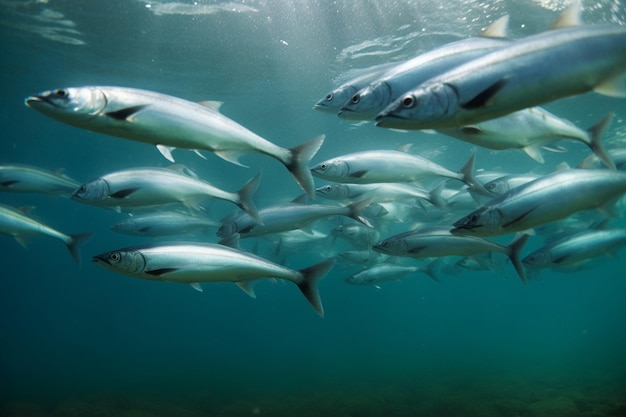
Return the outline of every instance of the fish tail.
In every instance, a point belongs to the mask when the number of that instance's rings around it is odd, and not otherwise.
[[[524,284],[528,283],[527,282],[526,275],[524,268],[520,259],[520,254],[522,249],[530,236],[529,234],[524,233],[516,237],[507,247],[507,254],[512,263],[521,279]]]
[[[76,263],[80,266],[81,262],[80,261],[80,246],[92,237],[93,233],[86,233],[80,234],[69,235],[69,240],[65,243],[72,257]]]
[[[587,130],[591,139],[590,143],[588,144],[593,153],[611,169],[616,171],[616,166],[614,162],[603,147],[601,140],[605,130],[610,124],[614,116],[614,113],[610,113]]]
[[[309,166],[310,161],[322,145],[326,135],[322,134],[304,143],[289,149],[291,156],[289,163],[285,163],[287,168],[300,186],[311,198],[315,198],[314,180],[310,171]]]
[[[446,181],[443,181],[433,189],[429,191],[429,199],[428,201],[436,207],[442,210],[449,210],[448,204],[442,196],[442,192],[446,185]]]
[[[374,227],[365,217],[361,216],[361,212],[366,208],[372,203],[372,199],[366,199],[351,204],[347,206],[349,210],[348,215],[351,218],[367,226],[372,228]]]
[[[461,181],[468,185],[470,189],[482,195],[486,196],[493,197],[484,187],[483,184],[478,181],[474,174],[475,164],[475,151],[473,151],[470,157],[464,166],[461,168],[460,173],[462,176]]]
[[[237,192],[238,198],[237,205],[245,212],[254,220],[259,224],[263,224],[262,219],[261,219],[256,206],[252,199],[252,198],[258,187],[261,177],[261,173],[260,173],[250,180]]]
[[[422,272],[423,272],[436,282],[441,283],[441,281],[439,277],[439,271],[443,261],[441,258],[436,258],[436,259],[432,261],[424,268]]]
[[[335,261],[333,258],[298,271],[302,276],[301,281],[297,283],[299,289],[318,314],[322,317],[324,317],[324,310],[319,293],[317,284],[334,265]]]

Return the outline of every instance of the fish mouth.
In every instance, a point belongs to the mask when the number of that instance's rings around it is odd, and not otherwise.
[[[55,103],[50,100],[47,95],[34,95],[36,96],[31,96],[26,98],[24,102],[27,107],[31,108],[35,108],[37,103],[45,103],[54,107],[58,107]]]
[[[111,266],[111,264],[104,258],[99,255],[92,257],[91,262],[92,260],[92,263],[98,264],[102,266]]]

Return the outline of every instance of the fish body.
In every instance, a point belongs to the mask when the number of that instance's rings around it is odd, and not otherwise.
[[[66,245],[72,257],[76,263],[80,264],[80,245],[91,237],[92,233],[71,235],[63,233],[36,220],[18,210],[8,206],[0,205],[0,233],[13,236],[20,244],[25,245],[25,239],[31,236],[44,235],[59,240]]]
[[[609,230],[591,230],[578,233],[560,239],[554,242],[550,243],[526,256],[522,261],[525,266],[532,268],[546,268],[557,269],[579,264],[601,256],[613,253],[622,246],[626,245],[626,229],[613,229]]]
[[[86,204],[104,207],[135,207],[157,205],[179,202],[194,208],[200,201],[210,198],[220,199],[232,202],[241,208],[253,218],[259,221],[257,210],[252,200],[252,195],[256,191],[260,177],[258,175],[252,179],[238,192],[230,192],[219,189],[204,181],[169,168],[133,168],[110,173],[84,184],[73,193],[73,199]]]
[[[383,183],[361,184],[338,183],[336,184],[328,184],[316,189],[317,195],[341,202],[346,203],[352,201],[366,199],[371,202],[385,202],[412,199],[422,199],[428,201],[432,204],[438,206],[446,206],[436,190],[428,191],[420,187],[403,183]]]
[[[358,184],[415,182],[430,177],[440,177],[456,179],[465,183],[478,190],[482,190],[482,186],[475,178],[473,174],[474,160],[473,154],[460,172],[453,171],[420,156],[394,150],[372,150],[348,154],[327,160],[317,165],[311,169],[313,175],[320,178],[334,182]]]
[[[498,118],[456,128],[442,128],[437,131],[476,145],[495,150],[512,149],[523,149],[527,154],[538,162],[543,163],[544,159],[541,153],[541,148],[551,141],[564,138],[581,142],[586,145],[610,168],[615,169],[614,163],[604,149],[601,142],[602,134],[612,119],[612,115],[609,115],[587,130],[583,130],[566,119],[560,118],[540,107],[533,107],[515,112]]]
[[[219,223],[210,219],[182,213],[174,212],[157,212],[139,215],[135,215],[123,221],[111,226],[111,230],[128,235],[154,237],[179,234],[189,233],[213,227],[217,227]]]
[[[52,195],[70,195],[81,184],[67,176],[55,172],[32,166],[17,164],[4,164],[0,166],[0,191],[5,191],[27,193],[42,193]]]
[[[382,263],[363,270],[346,278],[346,283],[354,285],[376,285],[383,282],[392,281],[397,281],[401,280],[408,274],[419,272],[426,272],[426,268],[419,266],[404,266],[386,263]]]
[[[369,85],[352,96],[340,110],[339,116],[348,119],[371,120],[388,105],[403,94],[431,78],[503,46],[509,44],[509,40],[504,39],[481,37],[473,37],[449,43],[419,55],[416,57],[398,65],[387,71]]]
[[[88,86],[47,91],[27,98],[25,102],[27,106],[55,119],[80,128],[156,145],[161,153],[173,163],[171,151],[176,148],[210,151],[230,162],[237,163],[241,153],[252,152],[264,154],[276,159],[285,165],[303,189],[314,196],[314,186],[307,164],[323,143],[324,135],[319,136],[304,144],[290,149],[281,147],[265,139],[220,113],[218,103],[211,102],[197,103],[155,92],[131,88],[100,86]]]
[[[319,315],[323,317],[323,309],[316,283],[333,265],[333,261],[327,261],[299,271],[290,269],[257,256],[232,248],[217,244],[208,244],[176,242],[174,243],[151,244],[120,249],[95,256],[92,261],[100,266],[115,272],[143,279],[193,284],[197,289],[199,283],[210,282],[234,282],[250,295],[254,296],[251,286],[251,281],[261,278],[278,278],[295,283]]]
[[[455,222],[452,233],[465,235],[492,236],[527,230],[551,222],[563,219],[579,211],[605,207],[616,201],[626,190],[626,172],[601,169],[590,170],[578,169],[569,169],[544,176],[514,188],[493,198],[478,209]]]
[[[383,240],[373,246],[373,250],[392,256],[399,256],[416,258],[420,259],[433,257],[456,256],[471,256],[479,253],[490,252],[502,253],[509,257],[521,278],[525,282],[525,275],[519,257],[522,248],[529,236],[523,234],[519,239],[515,239],[508,247],[479,237],[471,236],[460,236],[452,234],[449,227],[443,226],[433,226],[402,233]]]
[[[426,129],[453,128],[496,118],[526,108],[536,106],[564,97],[595,91],[615,95],[624,95],[620,78],[626,70],[626,28],[618,25],[591,25],[559,28],[526,37],[428,80],[415,89],[406,93],[393,102],[376,117],[379,126],[409,129]]]

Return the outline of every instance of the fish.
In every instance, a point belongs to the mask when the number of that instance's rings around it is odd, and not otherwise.
[[[367,199],[372,202],[385,202],[411,199],[415,198],[425,200],[440,208],[446,208],[445,201],[441,198],[440,193],[441,188],[439,186],[430,191],[413,185],[402,183],[383,183],[361,184],[351,184],[337,183],[335,184],[329,184],[316,188],[317,195],[344,203],[357,200]]]
[[[404,266],[391,263],[382,263],[363,270],[352,275],[345,279],[346,283],[354,285],[377,285],[383,282],[392,281],[400,281],[408,274],[420,272],[426,274],[436,281],[439,281],[436,272],[436,262],[431,262],[426,266]]]
[[[480,253],[489,252],[501,253],[508,256],[522,281],[526,284],[526,277],[524,269],[520,261],[520,253],[528,238],[529,234],[522,234],[514,239],[507,247],[476,236],[464,236],[454,235],[448,226],[428,226],[389,237],[375,244],[373,250],[391,256],[399,256],[416,258],[420,259],[433,257],[456,256],[469,256]]]
[[[602,24],[598,25],[560,27],[526,37],[432,78],[398,98],[376,116],[377,126],[390,128],[419,129],[455,128],[499,117],[526,108],[537,106],[562,98],[581,94],[593,91],[611,96],[626,96],[623,79],[626,71],[626,26]]]
[[[158,205],[177,202],[182,203],[188,207],[197,209],[198,202],[210,198],[222,199],[234,203],[257,222],[261,222],[256,206],[251,198],[259,185],[260,174],[251,179],[237,192],[231,192],[225,191],[197,178],[190,170],[180,166],[175,166],[168,168],[132,168],[109,173],[82,185],[73,193],[72,199],[85,204],[118,209],[122,207],[136,207]]]
[[[312,109],[324,112],[338,112],[341,108],[355,93],[364,88],[379,77],[393,66],[398,65],[397,63],[386,63],[362,70],[359,75],[348,80],[328,93],[322,98],[316,102]]]
[[[388,105],[407,91],[412,89],[433,77],[510,43],[512,41],[505,39],[508,22],[508,16],[504,16],[495,22],[483,32],[482,36],[473,37],[448,43],[417,56],[393,67],[352,96],[341,108],[338,114],[341,118],[364,120],[371,120]]]
[[[218,229],[217,236],[226,237],[237,234],[244,238],[253,237],[283,232],[297,229],[310,230],[311,224],[318,220],[332,216],[346,216],[371,227],[369,221],[358,213],[369,204],[368,200],[345,206],[340,206],[316,204],[303,204],[293,203],[270,206],[259,211],[259,222],[254,221],[250,216],[244,214],[232,220],[225,220]]]
[[[66,234],[57,230],[38,221],[26,214],[25,210],[21,211],[12,207],[0,204],[0,233],[9,235],[14,237],[22,246],[26,246],[26,238],[38,235],[43,235],[51,237],[60,241],[65,244],[73,259],[80,267],[80,246],[92,237],[93,233],[71,234]]]
[[[86,86],[49,90],[26,98],[25,105],[50,117],[73,126],[105,134],[156,145],[161,154],[170,161],[174,162],[171,152],[176,148],[209,151],[229,162],[244,166],[239,160],[242,153],[253,152],[264,154],[280,161],[289,171],[303,190],[314,198],[314,184],[308,168],[309,162],[323,144],[325,136],[320,135],[303,144],[289,149],[281,147],[263,138],[219,112],[220,102],[208,102],[196,103],[172,96],[151,91],[131,88],[103,86]]]
[[[525,266],[531,268],[540,268],[561,269],[582,264],[592,259],[605,255],[612,255],[621,247],[626,245],[626,229],[620,227],[619,229],[597,230],[587,230],[564,237],[548,244],[534,251],[525,257],[522,261]]]
[[[166,242],[155,244],[148,244],[117,249],[94,256],[91,261],[99,266],[117,273],[149,280],[185,283],[191,284],[197,290],[202,290],[200,283],[217,282],[233,282],[251,297],[257,297],[252,286],[254,281],[261,278],[273,278],[291,281],[297,286],[316,312],[323,318],[324,312],[318,289],[317,283],[334,266],[334,260],[330,259],[300,270],[294,270],[249,253],[220,244],[189,242]]]
[[[588,146],[595,155],[609,168],[616,169],[616,165],[604,148],[601,141],[604,132],[611,122],[614,114],[610,113],[587,130],[583,130],[567,120],[557,116],[540,107],[533,107],[515,112],[498,118],[456,128],[446,128],[438,129],[439,132],[476,145],[494,150],[513,149],[523,149],[531,158],[540,163],[545,162],[540,149],[548,143],[557,139],[569,139],[581,142]]]
[[[527,173],[529,174],[515,175],[504,175],[488,182],[484,184],[485,189],[486,189],[495,196],[502,194],[509,191],[514,188],[527,183],[536,179],[540,177],[540,174]]]
[[[478,209],[454,222],[453,234],[481,236],[494,236],[528,230],[552,222],[566,218],[575,213],[586,210],[601,209],[610,215],[614,210],[613,205],[626,191],[626,172],[603,169],[567,169],[543,176],[514,188],[489,200]]]
[[[333,158],[318,164],[311,169],[312,174],[316,177],[335,182],[357,184],[414,182],[429,177],[440,177],[456,179],[465,183],[471,188],[482,194],[489,195],[473,175],[475,156],[473,152],[467,162],[459,172],[452,171],[427,159],[417,155],[413,155],[397,150],[371,150],[352,153]]]
[[[26,193],[41,193],[51,195],[65,195],[69,196],[81,183],[63,174],[33,166],[20,164],[0,164],[0,191],[4,191]]]
[[[125,220],[112,225],[110,229],[116,232],[129,235],[139,236],[154,237],[190,233],[197,231],[219,226],[219,222],[206,218],[194,215],[176,212],[157,212],[138,215],[134,215]]]

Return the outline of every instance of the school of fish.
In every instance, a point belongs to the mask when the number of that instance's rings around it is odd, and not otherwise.
[[[626,98],[626,27],[612,24],[590,25],[582,24],[580,4],[574,4],[546,31],[520,38],[507,38],[508,15],[501,18],[475,36],[442,45],[402,62],[385,62],[336,87],[314,104],[314,109],[358,122],[371,121],[379,128],[434,131],[490,150],[521,149],[539,164],[544,162],[542,150],[564,151],[557,141],[577,141],[589,148],[590,156],[576,167],[564,166],[548,174],[515,174],[475,169],[483,166],[472,152],[463,167],[444,166],[412,152],[411,144],[397,149],[366,150],[339,155],[324,161],[312,162],[325,140],[323,133],[288,149],[253,132],[219,112],[220,102],[194,102],[152,91],[114,86],[63,87],[33,95],[24,100],[27,106],[51,118],[79,128],[154,145],[163,156],[174,164],[173,150],[187,148],[203,158],[206,151],[239,166],[242,153],[267,155],[283,164],[304,193],[290,202],[257,208],[255,194],[261,181],[269,180],[258,173],[236,189],[222,190],[179,163],[168,167],[134,167],[102,174],[84,183],[63,173],[13,162],[0,164],[0,191],[64,196],[78,203],[115,210],[125,219],[111,226],[112,231],[151,240],[93,256],[92,263],[117,273],[149,280],[185,283],[202,292],[202,283],[233,282],[251,297],[256,297],[253,285],[259,279],[291,281],[318,314],[325,315],[317,283],[337,264],[355,272],[346,275],[346,284],[375,286],[422,272],[436,281],[465,270],[496,270],[507,259],[524,284],[543,268],[564,271],[583,269],[626,244],[626,229],[611,227],[610,220],[623,214],[620,201],[626,192],[626,152],[603,137],[614,116],[610,113],[589,127],[581,127],[538,106],[558,99],[592,92]],[[62,232],[32,217],[31,208],[0,205],[0,233],[9,235],[25,246],[25,239],[39,234],[62,241],[75,261],[80,263],[80,247],[92,234]],[[310,252],[327,259],[297,270],[284,266],[285,255]],[[233,214],[223,219],[212,219],[202,209],[202,203],[216,199],[233,204]],[[240,239],[264,239],[274,250],[264,255],[240,249]],[[529,241],[538,249],[522,255]],[[503,244],[495,237],[510,234],[510,239]]]

